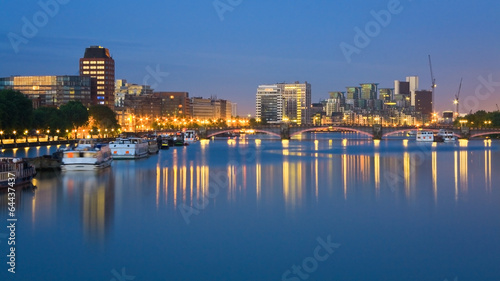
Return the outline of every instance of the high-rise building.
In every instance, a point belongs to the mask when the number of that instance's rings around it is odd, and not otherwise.
[[[92,97],[94,104],[102,104],[114,109],[115,74],[115,64],[113,59],[110,55],[109,50],[100,46],[91,46],[85,50],[84,57],[80,59],[79,64],[80,76],[90,77],[96,79],[96,92]]]
[[[415,94],[418,89],[419,85],[419,80],[418,76],[410,76],[406,77],[406,82],[410,83],[409,84],[410,97],[411,101],[411,106],[416,106]]]
[[[395,80],[394,83],[394,99],[397,104],[398,107],[402,107],[405,108],[410,107],[411,103],[411,99],[410,84],[411,83],[407,82]]]
[[[234,117],[238,116],[237,107],[237,103],[233,103],[235,102],[231,103],[231,116]]]
[[[417,90],[419,91],[415,91],[415,111],[421,113],[425,115],[431,115],[433,112],[432,95],[432,91],[426,90]]]
[[[305,83],[301,83],[297,82],[290,84],[277,84],[282,89],[283,101],[283,116],[287,118],[291,122],[299,124],[309,124],[311,121],[310,115],[311,101],[311,85],[305,81]]]
[[[337,112],[341,112],[343,107],[345,103],[344,92],[330,92],[329,95],[329,99],[326,100],[324,106],[324,110],[327,116],[332,116],[332,114]]]
[[[364,83],[360,84],[361,93],[360,94],[360,99],[368,100],[372,100],[377,99],[378,85],[378,83]]]
[[[268,123],[280,123],[283,118],[283,101],[282,86],[274,84],[276,85],[260,85],[257,90],[256,97],[256,118]]]
[[[52,106],[57,107],[73,100],[82,102],[87,107],[91,105],[91,99],[92,85],[90,77],[72,76],[11,76],[13,77],[0,78],[0,90],[5,89],[11,89],[19,91],[32,100],[34,109],[41,106]]]
[[[350,99],[350,100],[354,99],[358,99],[360,98],[360,94],[361,90],[360,87],[346,87],[346,99]]]
[[[385,102],[389,102],[393,100],[394,99],[393,90],[395,89],[389,88],[380,88],[379,91],[379,99]]]

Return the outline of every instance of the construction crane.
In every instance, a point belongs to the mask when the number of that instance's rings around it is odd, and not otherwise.
[[[458,118],[459,114],[459,99],[462,83],[463,78],[462,77],[460,83],[459,87],[458,92],[455,96],[455,100],[452,102],[455,104],[456,108],[456,115]]]
[[[436,86],[435,79],[433,75],[431,60],[431,56],[429,55],[428,54],[429,63],[431,78],[432,86],[431,84],[432,98],[432,106],[434,109],[434,90]]]

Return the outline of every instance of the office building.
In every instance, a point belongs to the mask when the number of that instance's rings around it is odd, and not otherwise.
[[[361,90],[360,87],[346,87],[346,99],[353,100],[359,99],[360,97]]]
[[[433,112],[432,95],[432,91],[426,90],[417,90],[419,91],[415,91],[415,111],[425,115],[431,115]]]
[[[305,81],[305,83],[301,83],[297,82],[290,84],[283,83],[277,85],[282,88],[283,102],[283,116],[287,118],[290,122],[298,124],[309,124],[311,121],[310,115],[311,101],[311,85]]]
[[[10,89],[19,91],[32,100],[34,109],[42,106],[51,106],[58,107],[71,101],[79,101],[83,104],[88,107],[91,105],[92,80],[90,77],[72,76],[11,76],[13,77],[0,78],[0,90],[5,89]]]
[[[392,88],[380,88],[379,91],[379,99],[385,102],[389,102],[393,100],[394,99],[394,95],[393,90]]]
[[[80,76],[95,78],[96,86],[96,93],[92,95],[93,104],[102,104],[114,109],[115,76],[115,64],[113,59],[110,55],[109,50],[100,46],[92,46],[85,49],[84,57],[79,60],[80,67],[79,65]]]
[[[188,92],[154,92],[152,96],[159,98],[160,115],[164,117],[191,117],[192,115],[189,94]]]
[[[115,88],[114,97],[115,107],[120,107],[124,106],[124,100],[126,95],[136,95],[134,96],[152,94],[154,89],[151,89],[149,85],[141,85],[130,83],[123,79],[117,79],[115,82]]]
[[[257,90],[256,97],[256,118],[260,120],[265,123],[280,123],[283,118],[283,100],[282,87],[278,85],[274,84],[275,85],[260,85]]]
[[[379,98],[377,97],[378,87],[378,83],[363,83],[361,84],[360,85],[360,99],[369,100],[373,100]]]
[[[410,83],[409,84],[410,97],[411,101],[411,106],[415,107],[416,105],[415,95],[417,90],[418,90],[419,84],[419,80],[418,76],[410,76],[406,77],[406,82]]]

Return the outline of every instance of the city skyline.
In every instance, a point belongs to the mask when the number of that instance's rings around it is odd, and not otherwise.
[[[278,2],[248,1],[217,1],[201,3],[154,2],[141,6],[131,2],[113,3],[101,3],[102,11],[96,10],[88,2],[54,1],[24,2],[24,9],[16,8],[19,3],[5,3],[1,12],[2,20],[1,32],[4,36],[0,43],[0,58],[3,62],[0,77],[15,75],[78,75],[78,59],[82,57],[84,48],[95,44],[109,49],[116,63],[116,78],[140,84],[147,83],[156,91],[187,91],[193,96],[216,96],[238,102],[240,115],[255,114],[255,88],[259,85],[281,82],[308,81],[312,86],[312,103],[328,97],[328,92],[344,91],[345,87],[367,82],[379,83],[379,88],[392,88],[395,80],[414,75],[420,78],[420,90],[430,90],[431,82],[427,55],[431,55],[436,82],[435,111],[454,110],[453,100],[462,76],[461,113],[482,109],[493,111],[500,102],[499,90],[500,73],[497,66],[500,61],[495,51],[500,45],[500,40],[494,35],[500,24],[494,20],[497,3],[435,3],[428,1],[354,1],[338,3],[300,1],[290,5],[282,5]],[[345,56],[345,46],[353,47],[353,53]],[[114,11],[110,16],[106,16],[105,10]],[[305,20],[289,21],[299,17]],[[34,29],[28,32],[30,23]]]

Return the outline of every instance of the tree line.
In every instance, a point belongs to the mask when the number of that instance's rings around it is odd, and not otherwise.
[[[116,115],[109,107],[102,105],[93,105],[87,109],[80,101],[71,101],[57,108],[53,107],[40,107],[34,110],[31,100],[20,92],[8,89],[0,91],[0,129],[6,137],[16,135],[27,134],[32,135],[37,133],[44,134],[48,133],[53,136],[64,136],[73,130],[83,126],[89,126],[96,129],[107,130],[117,130],[119,127]]]
[[[467,120],[467,126],[472,127],[500,127],[500,111],[487,112],[483,110],[480,110],[474,113],[471,113],[463,117],[460,117],[455,120],[455,125],[460,127],[460,120]]]

